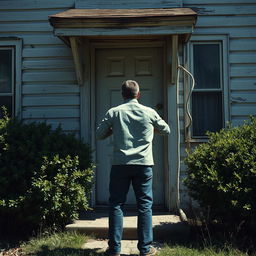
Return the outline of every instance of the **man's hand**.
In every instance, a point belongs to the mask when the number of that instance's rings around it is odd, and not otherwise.
[[[110,128],[108,132],[106,134],[105,138],[106,138],[112,135],[113,133],[112,128]]]

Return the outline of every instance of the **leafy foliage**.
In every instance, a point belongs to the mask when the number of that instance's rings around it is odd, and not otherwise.
[[[61,129],[52,130],[50,126],[45,123],[24,123],[17,119],[9,119],[6,115],[0,122],[0,222],[1,226],[16,230],[23,228],[30,230],[34,230],[39,227],[48,227],[52,226],[61,227],[72,220],[77,218],[79,210],[84,209],[89,209],[88,199],[90,195],[93,178],[93,169],[91,157],[91,151],[88,145],[84,144],[72,135],[63,133]]]
[[[188,156],[185,161],[188,167],[188,174],[185,183],[189,190],[192,197],[197,200],[202,208],[206,210],[210,208],[210,219],[212,219],[230,223],[235,222],[238,224],[242,221],[251,222],[255,222],[256,212],[256,118],[252,117],[250,121],[246,122],[243,126],[237,127],[231,127],[224,129],[217,133],[209,133],[209,142],[201,144],[191,153]]]

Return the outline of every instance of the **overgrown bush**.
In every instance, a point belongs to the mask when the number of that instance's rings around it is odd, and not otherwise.
[[[69,222],[77,218],[80,210],[85,210],[89,209],[88,199],[89,200],[93,178],[93,170],[90,147],[77,139],[72,135],[64,133],[60,128],[52,130],[50,126],[45,123],[25,123],[17,119],[10,119],[5,116],[0,122],[0,223],[1,225],[0,230],[6,229],[15,231],[16,230],[24,229],[29,231],[36,230],[40,227],[62,227]]]
[[[191,196],[199,203],[203,210],[210,212],[209,220],[216,220],[222,223],[230,224],[235,223],[238,225],[242,222],[250,223],[255,222],[256,214],[256,118],[252,117],[250,121],[239,127],[231,127],[224,129],[217,133],[209,133],[209,141],[196,147],[194,151],[188,155],[185,161],[188,167],[188,174],[185,183],[189,190]]]

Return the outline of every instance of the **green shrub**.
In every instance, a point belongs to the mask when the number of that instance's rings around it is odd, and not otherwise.
[[[256,118],[251,118],[251,120],[245,123],[243,126],[224,129],[217,133],[209,133],[209,142],[201,144],[191,153],[188,156],[185,161],[188,167],[188,174],[185,183],[188,188],[191,196],[198,201],[203,210],[210,209],[210,220],[217,220],[221,222],[232,223],[237,223],[237,225],[243,221],[250,223],[251,221],[255,222],[256,212]]]
[[[30,231],[38,229],[38,227],[62,227],[69,222],[78,217],[79,210],[86,210],[90,208],[88,202],[91,190],[93,178],[93,170],[90,147],[77,139],[72,135],[63,133],[61,129],[52,130],[50,126],[45,123],[24,123],[17,119],[11,119],[4,117],[0,122],[0,225],[10,230],[16,230],[25,229]]]

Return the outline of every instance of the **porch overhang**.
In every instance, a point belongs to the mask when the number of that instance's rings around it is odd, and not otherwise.
[[[106,37],[119,36],[136,36],[159,35],[180,35],[179,39],[184,42],[188,40],[193,30],[197,16],[196,12],[189,8],[168,8],[166,9],[72,9],[56,14],[49,16],[49,20],[54,29],[54,34],[69,44],[69,37],[85,36],[90,37],[95,37],[102,36]]]

